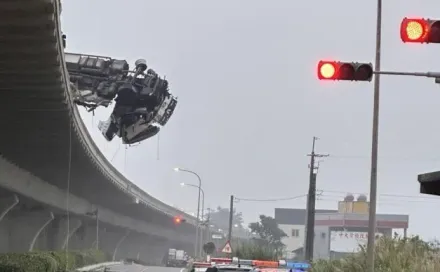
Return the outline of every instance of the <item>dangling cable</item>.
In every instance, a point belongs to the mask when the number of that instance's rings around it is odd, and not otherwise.
[[[160,158],[160,133],[159,131],[157,138],[157,160],[161,159]]]
[[[127,148],[129,147],[125,146],[124,161],[124,174],[126,174],[126,169],[127,155]]]
[[[110,162],[114,162],[113,161],[118,153],[120,149],[121,145],[121,143],[120,143],[117,149],[114,153],[110,161]]]
[[[69,262],[68,257],[69,246],[70,222],[70,185],[71,179],[72,157],[72,124],[69,120],[69,134],[68,161],[67,181],[66,196],[66,204],[67,230],[67,234],[65,251],[66,265],[66,271],[68,270],[68,266]]]

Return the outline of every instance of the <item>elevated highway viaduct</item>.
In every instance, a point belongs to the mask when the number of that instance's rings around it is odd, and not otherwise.
[[[64,52],[60,22],[61,3],[57,0],[6,0],[0,2],[0,175],[0,251],[21,251],[33,249],[61,249],[66,243],[69,248],[90,248],[96,240],[96,221],[91,214],[98,209],[99,247],[113,255],[118,244],[118,256],[138,254],[149,254],[154,251],[163,254],[168,246],[176,246],[192,251],[195,232],[196,219],[150,196],[120,174],[103,156],[89,135],[72,100],[69,88],[69,80],[64,60]],[[171,218],[177,215],[183,216],[186,222],[176,227]],[[66,237],[70,237],[67,244]]]

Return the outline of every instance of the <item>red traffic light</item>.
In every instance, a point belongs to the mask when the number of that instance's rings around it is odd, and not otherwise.
[[[330,61],[320,61],[318,64],[318,78],[321,80],[336,80],[359,81],[371,81],[373,74],[373,68],[371,64],[367,63],[346,62]]]
[[[186,222],[186,220],[178,216],[175,216],[173,220],[175,224],[180,224],[184,222]]]
[[[318,65],[318,78],[321,80],[331,80],[331,79],[335,80],[337,69],[337,64],[334,62],[330,62],[320,61]]]
[[[440,43],[440,20],[434,20],[418,18],[404,18],[401,23],[400,34],[401,38],[403,42],[414,43]]]

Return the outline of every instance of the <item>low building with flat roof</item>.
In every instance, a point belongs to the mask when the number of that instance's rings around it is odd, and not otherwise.
[[[327,259],[333,256],[342,256],[347,253],[351,253],[357,250],[359,244],[366,244],[367,239],[369,202],[366,201],[366,197],[362,195],[355,200],[353,195],[348,195],[344,200],[339,202],[338,209],[317,209],[315,213],[315,229],[314,252],[314,259],[321,258]],[[292,258],[302,254],[302,250],[305,240],[306,218],[306,209],[275,208],[275,219],[281,229],[288,235],[282,241],[286,246],[287,257]],[[409,216],[398,214],[376,214],[377,228],[376,235],[393,236],[393,229],[403,229],[405,237],[409,223]]]

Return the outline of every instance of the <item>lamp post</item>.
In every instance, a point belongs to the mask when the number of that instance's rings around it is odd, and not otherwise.
[[[198,242],[200,219],[200,201],[201,195],[202,189],[201,191],[202,182],[200,176],[195,172],[187,169],[179,168],[174,168],[174,171],[179,172],[184,172],[189,173],[196,176],[198,180],[198,195],[197,210],[196,229],[195,248],[194,254],[197,255],[198,255]]]
[[[192,184],[180,183],[181,186],[187,186],[196,188],[200,191],[202,195],[201,214],[202,224],[199,225],[203,225],[204,216],[205,198],[205,194],[204,190],[200,187],[194,184]],[[201,255],[201,253],[203,246],[203,242],[204,236],[202,231],[200,231],[198,240],[200,245],[199,248],[199,255]]]

